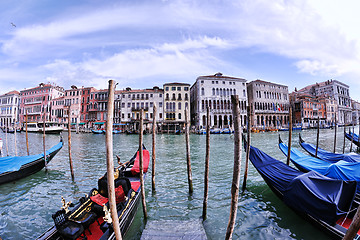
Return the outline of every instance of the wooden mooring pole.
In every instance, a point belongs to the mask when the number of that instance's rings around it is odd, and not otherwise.
[[[343,155],[345,151],[345,142],[346,138],[345,140],[346,131],[346,127],[344,125],[344,131],[343,144]]]
[[[26,138],[26,139],[27,155],[30,155],[29,148],[28,133],[28,115],[26,110],[25,120],[25,124]]]
[[[144,218],[146,221],[147,217],[147,211],[146,207],[145,190],[144,186],[143,169],[143,150],[142,152],[143,144],[143,117],[144,111],[142,108],[140,111],[140,120],[139,139],[139,157],[140,177],[141,189],[142,201]]]
[[[207,203],[208,199],[209,179],[209,168],[210,148],[210,110],[209,106],[207,106],[207,110],[206,129],[206,145],[205,164],[204,183],[204,192],[203,207],[203,211],[202,215],[203,221],[205,221],[207,217]]]
[[[5,133],[5,136],[6,140],[5,138],[6,143],[5,141],[6,148],[6,152],[7,156],[9,156],[8,145],[8,139],[7,135],[8,131],[8,125],[7,125]]]
[[[247,106],[247,139],[246,152],[245,169],[243,183],[242,188],[242,192],[244,192],[246,188],[247,177],[248,173],[249,157],[250,153],[251,137],[250,138],[251,130],[251,107],[249,106]]]
[[[157,109],[155,104],[154,102],[153,109],[153,117],[152,134],[152,190],[154,193],[155,189],[155,173],[156,155],[155,147],[156,139],[156,125],[157,127],[156,119]]]
[[[241,130],[240,121],[239,100],[238,95],[232,95],[231,97],[232,109],[232,113],[234,121],[234,162],[233,177],[231,191],[232,196],[231,203],[229,220],[227,228],[225,240],[232,239],[232,236],[236,219],[238,205],[239,185],[240,180],[241,162]]]
[[[14,142],[15,156],[17,156],[17,134],[16,123],[14,123]]]
[[[351,240],[355,239],[356,235],[360,228],[360,206],[359,206],[356,213],[355,214],[351,223],[343,239],[341,240]]]
[[[45,129],[46,115],[44,111],[43,122],[43,146],[44,158],[45,166],[45,170],[47,170],[47,162],[46,151],[45,136]]]
[[[317,135],[316,146],[315,157],[317,157],[319,143],[319,139],[320,125],[320,119],[318,115],[317,124]]]
[[[354,122],[353,124],[353,130],[351,136],[352,136],[351,139],[350,152],[352,152],[352,149],[354,137]],[[350,130],[350,127],[349,128]]]
[[[292,140],[292,127],[293,129],[292,124],[292,109],[290,105],[289,110],[289,129],[288,146],[287,160],[286,164],[289,165],[290,163],[291,150]]]
[[[186,151],[187,167],[188,177],[189,193],[192,194],[193,192],[192,174],[191,166],[190,153],[189,133],[189,125],[188,112],[188,108],[186,108],[185,111],[185,133],[186,147]]]
[[[74,175],[72,159],[71,152],[71,128],[70,111],[70,105],[68,108],[68,147],[69,159],[70,169],[71,173],[72,181],[74,181]]]
[[[333,152],[335,153],[336,152],[336,148],[337,134],[337,125],[336,112],[335,115],[335,120],[334,135],[334,147]]]
[[[109,80],[108,95],[107,113],[106,128],[106,154],[108,186],[108,193],[110,209],[113,227],[116,239],[121,240],[122,239],[116,205],[114,179],[114,171],[113,148],[113,132],[112,134],[113,120],[114,106],[115,80]]]

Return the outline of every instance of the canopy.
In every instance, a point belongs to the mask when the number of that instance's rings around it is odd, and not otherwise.
[[[320,159],[333,163],[337,162],[341,160],[348,162],[360,162],[360,155],[354,153],[346,154],[332,153],[328,151],[318,148],[317,157]],[[301,142],[300,144],[304,150],[305,150],[310,154],[313,156],[315,156],[316,150],[316,146],[312,144],[304,142]]]
[[[323,175],[327,176],[331,178],[343,180],[347,181],[350,180],[356,181],[358,186],[357,188],[357,192],[360,193],[360,162],[348,162],[341,160],[335,163],[328,162],[311,156],[306,155],[295,148],[291,148],[291,152],[290,157],[291,161],[302,171],[315,171]],[[281,142],[279,145],[280,150],[287,156],[288,150],[288,146]]]
[[[106,122],[96,122],[93,124],[98,125],[102,125]]]
[[[275,188],[283,198],[282,200],[289,206],[295,210],[302,213],[308,214],[317,219],[322,220],[330,224],[334,224],[339,217],[346,214],[350,207],[355,195],[356,187],[356,182],[352,181],[345,182],[345,181],[333,179],[312,171],[307,173],[303,173],[273,158],[256,148],[250,147],[250,160],[255,167],[270,187]]]
[[[0,158],[0,174],[3,173],[13,171],[18,171],[21,167],[23,165],[37,160],[45,158],[43,153],[41,154],[26,156],[9,156]],[[49,155],[54,152],[57,151],[62,148],[63,144],[62,140],[60,142],[48,150],[46,151],[46,155]]]

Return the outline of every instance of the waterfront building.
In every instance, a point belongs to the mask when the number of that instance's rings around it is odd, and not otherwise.
[[[13,91],[0,95],[0,126],[3,127],[5,126],[8,127],[12,126],[19,121],[19,92],[17,91]]]
[[[326,95],[333,98],[337,102],[338,108],[337,116],[338,120],[339,125],[350,124],[352,119],[351,99],[349,95],[349,86],[339,81],[330,79],[324,82],[314,84],[303,88],[299,90],[299,92],[308,93],[314,96],[319,97],[323,95]]]
[[[247,102],[246,79],[226,76],[221,73],[215,73],[217,74],[206,76],[201,76],[197,78],[195,83],[191,86],[191,121],[193,126],[197,129],[206,128],[207,105],[210,109],[210,128],[225,128],[229,127],[232,128],[233,122],[231,102],[231,95],[239,95],[240,119],[241,125],[246,125],[246,110]]]
[[[289,116],[289,99],[288,86],[283,85],[265,81],[258,79],[247,84],[247,88],[249,103],[252,109],[251,113],[252,115],[252,121],[251,125],[256,128],[279,128],[288,126]]]
[[[352,124],[356,125],[360,124],[360,102],[353,100],[351,100],[352,104]]]
[[[318,117],[320,122],[320,126],[324,126],[330,124],[334,121],[334,117],[335,110],[333,106],[331,109],[330,101],[332,104],[336,101],[324,97],[320,99],[310,94],[306,93],[300,93],[295,91],[290,94],[290,100],[293,111],[293,122],[297,125],[299,125],[304,128],[313,128],[317,127]],[[328,106],[329,110],[329,121],[327,117],[327,112],[326,103],[329,102]]]
[[[165,117],[162,126],[162,131],[169,132],[174,132],[180,131],[183,133],[186,121],[185,116],[185,109],[188,109],[188,121],[190,118],[190,84],[184,83],[167,83],[163,85],[164,89],[164,111]]]
[[[46,121],[50,121],[52,112],[51,110],[52,104],[51,105],[52,100],[60,97],[64,95],[64,90],[62,87],[58,86],[48,83],[49,84],[40,83],[39,86],[28,89],[20,90],[20,100],[19,119],[21,123],[24,123],[26,111],[28,114],[28,121],[41,122],[44,120],[44,115]]]
[[[85,128],[89,128],[92,127],[91,124],[91,122],[95,122],[96,118],[96,111],[93,104],[90,107],[90,97],[93,97],[92,93],[98,90],[93,87],[82,87],[81,90],[82,91],[81,98],[81,104],[80,117],[80,121]]]
[[[78,89],[75,85],[71,85],[71,89],[65,90],[64,101],[64,116],[66,119],[66,126],[68,122],[68,117],[70,117],[70,124],[77,127],[78,129],[79,125],[85,125],[80,122],[81,110],[81,99],[82,89]]]
[[[51,120],[52,122],[56,122],[64,126],[67,121],[67,119],[63,116],[65,115],[64,112],[65,111],[64,106],[65,102],[64,100],[64,96],[63,96],[53,99],[52,103],[52,107],[51,109],[52,113],[51,116]]]
[[[145,129],[148,131],[150,130],[153,117],[153,106],[155,102],[157,109],[157,122],[160,123],[164,120],[163,117],[163,98],[164,90],[156,86],[151,89],[132,89],[129,87],[121,91],[121,109],[120,113],[121,117],[120,125],[125,126],[125,130],[130,131],[137,131],[139,128],[140,110],[143,109],[144,111],[144,117],[143,115]]]

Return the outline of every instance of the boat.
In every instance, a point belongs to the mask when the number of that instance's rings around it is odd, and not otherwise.
[[[113,132],[112,130],[113,134],[119,134],[123,132],[120,130],[113,130]]]
[[[231,134],[232,132],[230,128],[225,128],[221,130],[221,133],[224,134]]]
[[[45,166],[44,153],[39,154],[26,156],[9,156],[0,158],[0,184],[10,182],[26,177],[39,171]],[[58,152],[59,152],[63,145],[63,141],[61,137],[60,142],[48,150],[46,152],[46,163],[49,163]]]
[[[63,127],[61,127],[58,123],[54,122],[45,122],[45,133],[50,134],[58,134],[62,132],[63,131]],[[43,126],[43,122],[31,122],[27,123],[27,131],[30,132],[43,133],[44,129]]]
[[[197,129],[197,134],[201,135],[205,135],[206,133],[206,129],[202,128],[198,130]]]
[[[355,153],[339,154],[341,153],[333,153],[325,150],[321,148],[318,148],[317,156],[316,157],[325,161],[335,163],[341,160],[348,162],[360,162],[360,155]],[[302,138],[300,134],[299,135],[299,141],[302,148],[306,151],[312,156],[315,157],[316,150],[316,146],[312,144],[308,143],[305,142]]]
[[[101,129],[96,130],[92,129],[92,131],[91,129],[92,133],[97,134],[104,134],[105,132],[105,130],[99,130]]]
[[[291,147],[290,160],[300,171],[304,172],[315,171],[323,175],[334,179],[338,179],[346,181],[352,180],[357,182],[357,194],[360,194],[360,162],[347,162],[343,160],[334,163],[322,160],[305,154],[293,147]],[[288,154],[288,145],[284,144],[279,134],[279,147],[282,152],[286,157]]]
[[[62,200],[63,204],[63,208],[52,215],[54,221],[54,225],[36,239],[43,240],[86,239],[116,239],[111,222],[111,218],[108,213],[109,205],[108,201],[107,178],[106,172],[98,181],[97,187],[90,190],[89,194],[79,199],[79,202],[74,205],[71,210],[65,200]],[[132,222],[137,211],[141,196],[139,157],[139,151],[137,151],[133,157],[128,162],[121,164],[115,171],[115,191],[120,228],[122,236],[125,236]],[[144,179],[148,168],[150,156],[148,151],[143,147],[143,163]]]
[[[250,160],[254,166],[270,188],[277,196],[282,201],[295,212],[302,217],[318,227],[323,231],[327,233],[334,239],[342,239],[344,236],[352,221],[352,218],[358,206],[357,202],[353,201],[356,193],[356,181],[344,181],[330,178],[313,171],[305,173],[301,172],[270,156],[258,149],[250,146]],[[358,232],[357,237],[360,236]]]
[[[221,129],[219,128],[212,128],[214,129],[210,129],[210,134],[220,134],[221,133]]]
[[[353,142],[356,146],[360,147],[359,136],[357,134],[353,133],[349,130],[349,133],[346,133],[345,131],[345,136],[348,140],[353,141]]]

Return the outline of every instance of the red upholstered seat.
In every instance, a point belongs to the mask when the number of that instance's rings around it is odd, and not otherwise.
[[[116,202],[117,204],[125,200],[125,194],[123,190],[122,186],[120,186],[115,189],[115,194]],[[101,206],[102,206],[108,202],[108,198],[105,197],[100,194],[96,194],[98,195],[92,196],[90,198],[91,200]]]
[[[137,191],[139,189],[140,185],[140,181],[132,181],[131,184],[131,188],[135,191]]]
[[[150,157],[150,155],[148,150],[143,150],[143,172],[146,173],[148,169]],[[133,167],[132,166],[131,171],[134,176],[139,174],[140,172],[140,165],[139,156],[139,152],[138,150],[136,157]]]

